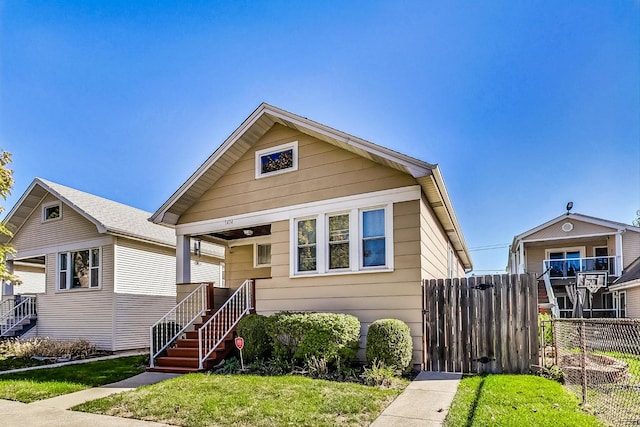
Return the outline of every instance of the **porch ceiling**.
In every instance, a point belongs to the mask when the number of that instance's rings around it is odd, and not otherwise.
[[[228,230],[209,234],[212,236],[220,239],[227,240],[236,240],[245,238],[265,236],[271,234],[271,224],[266,224],[268,225],[263,225],[251,227],[245,227],[240,229]]]

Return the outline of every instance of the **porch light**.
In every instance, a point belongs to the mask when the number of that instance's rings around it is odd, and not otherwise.
[[[253,230],[249,229],[244,229],[243,232],[245,236],[249,237],[253,235],[254,234]]]

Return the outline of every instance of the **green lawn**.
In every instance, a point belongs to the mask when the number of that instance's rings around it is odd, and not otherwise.
[[[445,423],[447,427],[463,426],[467,427],[484,426],[550,427],[575,426],[586,427],[603,425],[593,416],[582,411],[576,398],[563,389],[561,384],[544,378],[530,375],[487,375],[485,376],[467,376],[462,379]]]
[[[339,383],[299,376],[273,376],[189,374],[124,393],[85,403],[74,408],[81,411],[154,421],[184,426],[292,426],[356,426],[369,425],[402,390],[381,389],[352,383]]]
[[[45,365],[53,362],[47,361],[41,361],[30,358],[20,357],[14,357],[0,356],[0,371],[5,371],[22,368]]]
[[[120,358],[66,366],[55,368],[47,368],[16,373],[0,375],[0,399],[14,400],[27,403],[102,385],[122,380],[145,371],[145,356],[132,356]]]

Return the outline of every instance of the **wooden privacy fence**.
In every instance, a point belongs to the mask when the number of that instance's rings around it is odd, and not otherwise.
[[[500,275],[423,281],[423,364],[425,370],[434,371],[456,372],[527,373],[532,365],[538,363],[537,307],[538,303],[537,282],[534,275]]]

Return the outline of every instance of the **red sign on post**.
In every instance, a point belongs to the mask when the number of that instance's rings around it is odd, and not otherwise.
[[[244,339],[241,337],[236,337],[235,340],[235,346],[236,346],[238,350],[242,350],[244,346]]]

